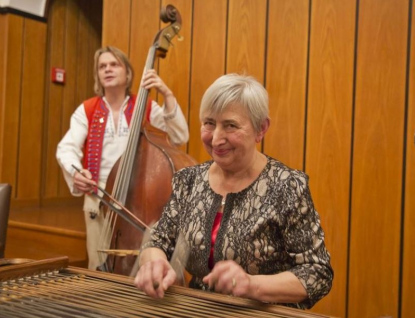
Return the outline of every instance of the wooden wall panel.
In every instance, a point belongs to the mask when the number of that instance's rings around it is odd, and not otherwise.
[[[65,48],[65,52],[70,52],[71,54],[66,53],[63,57],[63,62],[65,66],[66,74],[65,88],[63,93],[62,110],[61,116],[62,116],[60,128],[61,129],[60,134],[62,136],[66,133],[70,125],[70,118],[74,111],[79,105],[81,101],[75,98],[74,92],[77,91],[76,72],[78,61],[78,56],[77,54],[79,45],[83,45],[78,41],[79,23],[79,15],[81,14],[78,6],[75,1],[67,0],[66,3],[67,6],[65,10],[65,32],[62,44]],[[93,61],[88,61],[90,72],[93,73]],[[93,94],[93,87],[90,87],[93,83],[91,82],[87,90]],[[52,49],[50,53],[54,53],[55,49]],[[100,47],[95,44],[96,48]]]
[[[251,0],[229,0],[228,24],[227,45],[227,50],[226,73],[245,73],[254,76],[259,82],[264,83],[265,58],[266,28],[267,4],[265,0],[249,1]]]
[[[120,49],[128,55],[130,48],[130,23],[136,23],[131,21],[131,14],[136,14],[131,12],[131,0],[122,0],[112,1],[104,0],[103,13],[103,21],[105,21],[102,26],[102,35],[103,33],[102,42],[103,46],[109,45],[114,46]],[[156,3],[159,1],[152,1]]]
[[[203,162],[211,158],[204,149],[200,137],[200,128],[201,126],[199,118],[200,103],[203,95],[207,88],[220,76],[225,73],[225,57],[226,45],[227,23],[227,5],[226,1],[218,0],[212,1],[195,1],[193,15],[193,32],[191,66],[190,100],[189,121],[189,128],[190,138],[189,142],[188,153],[199,162]]]
[[[267,2],[264,0],[250,1],[252,0],[229,0],[227,47],[226,73],[236,73],[249,75],[254,77],[261,83],[265,85],[265,58],[266,36],[266,30]],[[256,146],[258,150],[262,150],[262,142]]]
[[[76,50],[77,58],[76,87],[76,94],[75,92],[77,106],[84,100],[95,95],[93,88],[94,79],[93,78],[94,55],[96,50],[101,47],[101,33],[98,34],[96,28],[91,23],[97,11],[99,12],[101,4],[101,0],[95,0],[86,2],[81,0],[78,0],[78,5],[80,10],[78,19],[77,52]],[[96,22],[100,26],[100,21]]]
[[[87,267],[86,245],[85,232],[57,229],[55,227],[39,226],[29,224],[24,222],[17,222],[14,220],[10,220],[8,225],[6,254],[7,258],[28,259],[34,260],[37,259],[48,259],[63,256],[68,256],[70,265],[80,267]],[[27,237],[31,238],[30,244],[27,244]]]
[[[313,2],[311,17],[311,24],[307,114],[306,171],[310,177],[310,186],[314,199],[314,203],[321,216],[321,222],[326,235],[326,244],[331,254],[335,278],[332,290],[329,295],[319,303],[313,310],[317,312],[329,312],[333,315],[344,318],[346,313],[348,231],[349,217],[350,161],[353,101],[354,67],[354,48],[356,1],[348,1],[322,0]]]
[[[125,34],[126,38],[130,37],[130,51],[125,53],[130,56],[129,57],[135,72],[135,76],[132,89],[132,93],[137,94],[139,90],[139,86],[143,73],[149,50],[153,44],[157,33],[160,27],[160,1],[150,0],[145,0],[143,1],[133,1],[131,8],[131,29],[130,34]],[[153,99],[156,95],[152,95]]]
[[[6,60],[5,81],[4,90],[6,94],[4,100],[4,132],[3,147],[4,151],[2,154],[3,157],[1,171],[1,182],[13,184],[12,191],[12,198],[16,198],[17,186],[17,170],[19,139],[19,118],[21,98],[20,87],[20,83],[22,78],[23,32],[23,18],[11,15],[7,15],[6,20],[6,28],[5,32],[7,35]],[[15,107],[8,107],[12,105]]]
[[[414,311],[413,307],[415,298],[415,271],[414,267],[415,261],[415,175],[415,25],[414,21],[415,15],[415,6],[412,4],[412,16],[410,58],[409,78],[407,79],[409,87],[409,99],[407,116],[406,153],[405,192],[404,226],[403,258],[402,289],[401,316],[403,318],[412,316]]]
[[[63,99],[60,105],[61,109],[59,127],[60,131],[58,140],[54,139],[53,142],[50,142],[51,148],[50,159],[53,164],[49,169],[51,170],[57,169],[58,180],[57,191],[60,197],[70,197],[70,193],[59,166],[56,159],[56,151],[57,145],[69,128],[71,115],[82,100],[76,99],[77,83],[77,76],[76,72],[78,63],[78,54],[75,53],[78,51],[78,29],[78,19],[80,11],[75,1],[67,0],[66,3],[67,6],[65,12],[65,32],[62,44],[65,49],[64,52],[63,61],[66,72],[65,88],[63,91]],[[88,92],[93,93],[92,80],[88,86]],[[93,71],[93,67],[89,66],[91,74]],[[100,43],[94,45],[97,49]],[[59,84],[54,84],[50,83],[50,85],[56,86]],[[53,48],[50,53],[54,52]],[[50,108],[52,105],[48,104]]]
[[[6,119],[5,114],[6,107],[4,102],[6,97],[6,85],[7,57],[7,50],[8,42],[7,44],[8,36],[8,19],[7,15],[0,15],[0,180],[2,180],[3,154],[5,152],[4,145],[4,132]]]
[[[165,58],[159,60],[159,74],[168,87],[173,91],[180,106],[186,118],[188,118],[189,108],[190,73],[190,69],[192,40],[192,13],[193,9],[192,5],[193,1],[183,0],[162,0],[162,6],[164,7],[168,4],[175,6],[180,13],[182,18],[182,27],[179,36],[176,36],[173,40],[173,44],[170,48]],[[158,97],[159,104],[163,103],[162,98]],[[181,147],[183,151],[186,151],[186,145]],[[164,23],[161,27],[165,27]]]
[[[303,169],[304,155],[304,143],[307,64],[308,46],[309,4],[308,0],[287,1],[283,0],[269,0],[267,49],[266,64],[266,88],[269,94],[270,114],[271,124],[264,141],[264,153],[276,158],[292,168]]]
[[[45,104],[47,108],[45,122],[44,138],[45,142],[45,158],[44,162],[45,180],[43,194],[45,198],[59,196],[59,183],[61,172],[55,156],[56,152],[56,146],[62,137],[62,130],[60,124],[62,120],[62,105],[64,101],[63,94],[67,86],[56,83],[51,83],[51,71],[52,67],[65,68],[64,57],[65,59],[65,46],[61,44],[65,40],[66,32],[65,28],[66,24],[66,9],[67,1],[54,1],[53,6],[49,8],[48,31],[47,57],[46,66],[46,89]],[[67,79],[72,77],[71,70],[68,68],[66,76]]]
[[[407,41],[408,5],[407,1],[382,1],[360,0],[357,57],[355,123],[353,155],[352,204],[351,217],[349,302],[348,311],[349,317],[374,317],[382,315],[398,316],[400,258],[402,177],[405,88]]]
[[[46,38],[47,28],[45,23],[36,21],[29,19],[25,19],[24,28],[23,68],[24,68],[21,91],[22,95],[20,121],[20,132],[19,137],[21,141],[19,151],[17,193],[17,197],[21,199],[31,199],[40,200],[42,141],[43,113],[44,99],[45,60],[46,44]]]

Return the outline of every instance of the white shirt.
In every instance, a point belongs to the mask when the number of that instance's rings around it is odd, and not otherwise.
[[[58,145],[56,156],[59,164],[63,171],[64,177],[72,194],[79,197],[84,194],[75,190],[73,184],[73,176],[76,171],[72,166],[73,164],[82,170],[83,149],[88,133],[88,120],[82,103],[71,116],[70,127],[68,131]],[[129,127],[124,112],[125,108],[128,103],[129,97],[127,96],[121,108],[118,125],[118,131],[115,131],[114,119],[111,107],[104,96],[105,105],[109,111],[103,142],[99,179],[99,184],[105,184],[113,166],[124,152],[127,146],[129,135]],[[165,113],[165,106],[161,107],[153,100],[150,116],[150,121],[153,126],[167,132],[172,143],[178,144],[182,144],[187,142],[189,138],[188,128],[186,120],[176,101],[175,109],[170,113]]]

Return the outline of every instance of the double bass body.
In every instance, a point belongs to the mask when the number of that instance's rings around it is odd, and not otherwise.
[[[140,136],[140,145],[134,159],[133,170],[129,183],[125,207],[146,224],[151,224],[158,219],[161,214],[163,207],[169,199],[171,192],[171,182],[174,172],[184,167],[196,164],[195,160],[176,147],[170,144],[166,133],[146,124]],[[132,227],[128,222],[123,219],[118,217],[113,228],[113,232],[111,242],[111,249],[120,250],[138,250],[141,245],[144,233]],[[111,272],[124,275],[129,275],[135,262],[136,256],[126,253],[123,255],[109,255],[107,260],[108,270]],[[119,164],[118,162],[114,167],[110,175],[107,183],[110,188],[113,186]]]

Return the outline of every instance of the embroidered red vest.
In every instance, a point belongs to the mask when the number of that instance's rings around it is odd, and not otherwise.
[[[99,178],[99,174],[105,130],[108,118],[108,110],[102,98],[97,96],[84,101],[84,107],[87,119],[88,119],[88,134],[85,143],[83,164],[84,168],[89,170],[92,175],[92,179],[98,182]],[[127,121],[129,127],[130,124],[135,105],[136,95],[131,95],[127,106],[124,111]],[[146,119],[150,122],[151,102],[150,98],[146,110]]]

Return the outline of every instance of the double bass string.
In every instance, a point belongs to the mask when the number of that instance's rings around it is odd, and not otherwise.
[[[129,181],[132,173],[135,155],[139,146],[141,128],[143,121],[145,112],[145,108],[148,96],[148,90],[142,87],[140,81],[140,86],[133,113],[130,125],[130,131],[126,149],[121,159],[115,182],[114,184],[117,185],[114,195],[123,204],[125,204],[129,185]],[[149,51],[145,67],[143,73],[143,77],[146,70],[151,68],[155,60],[150,58],[153,53],[154,56],[154,49],[152,46]]]
[[[112,194],[119,201],[118,205],[124,206],[127,199],[127,195],[133,168],[135,155],[139,146],[141,128],[144,117],[146,104],[148,96],[148,90],[144,88],[140,85],[137,99],[136,99],[133,113],[130,125],[130,130],[126,149],[121,157],[114,183]],[[108,250],[111,243],[118,214],[110,209],[105,215],[105,217],[100,242],[102,242],[99,250]],[[143,73],[143,77],[145,71],[153,66],[154,62],[154,57],[155,49],[152,45],[150,48]],[[105,254],[100,253],[100,262],[103,263],[112,261]],[[112,264],[107,264],[111,267],[112,267]]]

